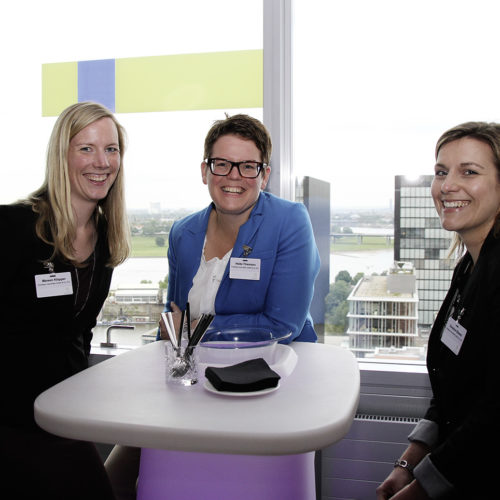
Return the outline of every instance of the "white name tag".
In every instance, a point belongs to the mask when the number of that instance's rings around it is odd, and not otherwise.
[[[69,295],[73,293],[72,281],[70,272],[61,272],[63,273],[58,273],[35,275],[36,293],[38,298],[52,297],[56,296]]]
[[[260,280],[260,269],[261,261],[260,259],[244,258],[230,258],[230,270],[229,277],[232,279],[256,280]]]
[[[457,321],[450,317],[444,329],[441,337],[441,341],[456,355],[458,355],[465,337],[467,330]]]

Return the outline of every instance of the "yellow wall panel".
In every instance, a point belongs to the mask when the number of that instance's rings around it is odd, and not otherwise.
[[[78,69],[77,62],[68,62],[66,63],[54,63],[42,65],[42,116],[57,116],[68,106],[78,101]]]
[[[116,64],[116,112],[135,112],[238,108],[263,107],[263,59],[262,50],[239,51],[117,59]]]

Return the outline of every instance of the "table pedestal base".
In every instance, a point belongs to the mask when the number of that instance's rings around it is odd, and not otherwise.
[[[142,449],[138,488],[137,500],[275,500],[279,499],[294,500],[316,500],[315,489],[314,452],[295,455],[268,456],[232,455],[184,452],[152,449]]]

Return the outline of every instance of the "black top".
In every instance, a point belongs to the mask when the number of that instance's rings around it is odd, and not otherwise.
[[[53,259],[55,273],[69,272],[72,276],[73,294],[53,297],[37,298],[35,282],[35,275],[47,275],[49,271],[43,262],[51,257],[52,247],[42,242],[35,234],[36,214],[26,205],[0,205],[0,232],[2,240],[0,247],[0,306],[2,354],[0,364],[2,407],[0,422],[6,425],[33,425],[33,401],[40,393],[71,375],[87,367],[93,328],[98,314],[108,294],[113,269],[105,266],[109,253],[107,245],[106,229],[101,222],[98,228],[98,239],[94,253],[95,261],[90,260],[89,265],[94,265],[92,280],[89,275],[91,268],[80,272],[84,282],[81,286],[90,285],[90,290],[82,290],[85,296],[75,305],[75,295],[77,286],[74,266],[59,259]]]
[[[500,354],[500,241],[490,232],[482,247],[477,263],[473,268],[471,256],[467,253],[457,266],[454,272],[451,285],[431,331],[428,347],[427,366],[434,396],[425,418],[437,422],[439,431],[439,444],[430,455],[430,459],[440,472],[460,491],[464,492],[467,498],[483,498],[479,493],[482,487],[489,490],[497,472],[496,455],[500,442],[497,419],[500,412],[500,371],[498,362]],[[440,339],[450,313],[455,320],[460,313],[459,323],[467,330],[460,352],[456,356]]]

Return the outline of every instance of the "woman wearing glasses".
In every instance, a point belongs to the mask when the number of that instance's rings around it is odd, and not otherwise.
[[[176,222],[170,231],[168,256],[169,260],[168,288],[166,309],[174,312],[184,309],[189,301],[192,321],[204,313],[216,314],[212,326],[218,328],[239,325],[265,327],[273,331],[292,331],[288,341],[315,341],[317,338],[309,311],[315,279],[319,270],[319,257],[309,217],[303,204],[283,200],[263,191],[268,182],[271,170],[269,163],[272,147],[270,135],[262,123],[255,118],[239,114],[214,123],[205,140],[204,159],[201,165],[202,182],[208,186],[212,202],[207,208]]]
[[[249,116],[239,114],[214,123],[205,140],[204,159],[201,165],[202,182],[208,186],[212,202],[207,208],[175,222],[170,232],[168,253],[169,269],[166,310],[174,312],[180,324],[180,313],[189,301],[191,319],[194,323],[203,314],[216,314],[211,326],[218,328],[229,327],[235,325],[265,327],[274,332],[293,332],[286,342],[294,340],[314,342],[317,338],[309,311],[315,280],[319,270],[319,257],[309,217],[303,204],[283,200],[263,191],[269,179],[271,169],[269,165],[272,146],[269,133],[261,122]],[[116,445],[105,464],[117,496],[120,500],[133,499],[140,455],[140,449]],[[168,337],[160,321],[161,338]]]

